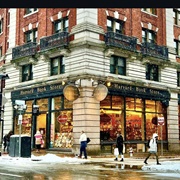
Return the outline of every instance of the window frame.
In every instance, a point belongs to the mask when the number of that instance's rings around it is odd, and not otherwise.
[[[33,65],[31,64],[26,64],[22,66],[22,82],[24,82],[28,81],[33,80]],[[25,72],[26,71],[28,72]]]
[[[157,15],[157,9],[155,8],[142,8],[142,10],[148,13],[155,15]]]
[[[112,55],[110,59],[110,73],[120,75],[125,75],[126,77],[126,58],[114,55]]]
[[[175,51],[176,55],[180,56],[180,40],[174,39],[174,41]]]
[[[154,31],[143,28],[142,29],[142,43],[146,43],[147,42],[155,44],[157,44],[157,35]],[[152,38],[149,37],[152,36]]]
[[[37,42],[38,30],[37,28],[30,30],[25,32],[24,34],[25,38],[25,42],[28,43],[33,42]]]
[[[50,75],[52,76],[62,74],[66,73],[65,72],[65,61],[64,56],[57,56],[59,57],[51,58],[50,65]],[[58,66],[53,66],[54,63],[58,64],[56,65]],[[56,61],[58,62],[55,62]]]
[[[150,80],[159,82],[159,66],[155,64],[151,64],[147,63],[146,66],[146,80]]]
[[[174,8],[173,11],[173,13],[174,25],[178,25],[179,27],[180,23],[180,11],[179,10]]]
[[[180,87],[180,72],[178,70],[177,73],[177,86]]]
[[[37,8],[25,8],[25,15],[27,15],[35,12],[39,9]]]
[[[122,34],[124,34],[124,21],[121,21],[121,20],[110,17],[107,17],[107,23],[106,21],[107,28],[107,32],[112,32]],[[110,24],[111,23],[111,26],[108,26],[108,24]],[[115,28],[117,27],[118,24],[119,26],[119,28]],[[110,23],[108,23],[109,21]]]
[[[3,21],[4,23],[3,17],[0,21],[0,34],[3,33]]]
[[[55,21],[54,22],[53,24],[54,34],[62,32],[68,32],[69,30],[69,20],[67,16],[65,17]],[[60,28],[55,28],[58,27],[58,24]]]

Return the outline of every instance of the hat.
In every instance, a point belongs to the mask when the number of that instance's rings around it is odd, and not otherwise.
[[[155,133],[153,134],[153,138],[155,138],[159,136],[157,135],[159,134]]]

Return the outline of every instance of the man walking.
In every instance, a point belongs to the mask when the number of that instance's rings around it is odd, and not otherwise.
[[[84,152],[84,158],[87,159],[87,154],[86,150],[87,144],[87,137],[84,131],[82,131],[81,134],[79,141],[80,143],[80,153],[79,157],[81,158],[82,156],[82,152]]]
[[[158,158],[157,149],[157,145],[158,135],[155,133],[154,133],[151,140],[150,139],[149,145],[150,147],[148,151],[149,153],[145,160],[144,161],[145,164],[149,164],[147,162],[148,158],[152,155],[150,154],[154,154],[156,157],[157,165],[161,165],[159,162]]]
[[[124,161],[123,148],[123,139],[122,134],[118,133],[117,132],[116,145],[117,149],[118,147],[119,155],[121,155],[121,160],[119,161]],[[114,160],[117,161],[118,161],[118,154]]]

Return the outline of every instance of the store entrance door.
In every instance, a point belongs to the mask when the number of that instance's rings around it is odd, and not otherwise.
[[[46,148],[46,123],[47,125],[46,120],[46,114],[39,114],[41,115],[37,116],[37,120],[36,131],[39,130],[42,135],[43,141],[44,142],[41,146],[41,148]]]

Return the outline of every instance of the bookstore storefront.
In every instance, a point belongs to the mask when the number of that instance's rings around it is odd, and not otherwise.
[[[167,91],[156,89],[152,89],[144,87],[140,87],[129,85],[117,84],[113,84],[109,89],[108,87],[109,94],[104,100],[100,102],[100,134],[101,144],[103,148],[108,148],[108,144],[112,150],[112,145],[115,141],[117,132],[122,133],[125,141],[126,151],[131,147],[137,152],[145,152],[145,144],[148,139],[156,132],[159,136],[159,140],[163,140],[164,144],[164,148],[167,148],[167,108],[169,104],[170,96],[169,92]],[[157,124],[158,117],[164,117],[164,124],[162,127],[162,137],[161,134],[161,127]]]
[[[13,104],[14,104],[17,99],[21,100],[25,100],[27,107],[26,111],[23,113],[21,129],[21,134],[25,134],[31,136],[31,146],[35,148],[34,141],[34,135],[39,129],[43,138],[43,142],[42,148],[71,148],[73,144],[73,135],[72,133],[73,129],[73,125],[72,118],[73,120],[72,109],[72,103],[64,98],[63,93],[63,86],[60,84],[51,85],[34,88],[21,90],[17,91],[13,91],[11,95]],[[18,118],[19,112],[14,109],[14,118],[13,116],[14,124],[14,133],[19,135],[19,127]],[[35,105],[39,107],[39,113],[34,115],[33,111],[33,106]]]

